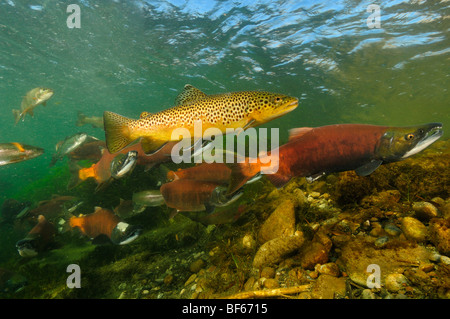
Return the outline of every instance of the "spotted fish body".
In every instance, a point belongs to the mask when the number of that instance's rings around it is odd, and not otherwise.
[[[146,152],[156,150],[167,142],[180,140],[181,136],[172,137],[173,129],[184,128],[188,130],[192,137],[199,138],[193,128],[196,121],[202,121],[202,138],[210,137],[204,134],[208,128],[216,128],[225,134],[227,128],[237,129],[257,126],[279,117],[295,109],[298,105],[298,98],[275,93],[252,91],[247,91],[208,95],[190,85],[186,85],[184,90],[176,99],[177,106],[152,114],[146,112],[137,120],[130,119],[108,111],[104,112],[105,131],[107,147],[111,153],[115,153],[133,141],[142,137],[142,144]]]

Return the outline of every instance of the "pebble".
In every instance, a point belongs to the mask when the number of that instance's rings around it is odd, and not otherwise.
[[[315,267],[315,271],[319,272],[321,274],[326,274],[331,276],[338,277],[340,273],[339,268],[337,264],[333,262],[332,262],[321,265],[319,264],[318,263]]]
[[[205,262],[201,259],[197,259],[191,263],[189,268],[191,272],[196,273],[205,266]]]
[[[438,250],[441,254],[448,255],[450,254],[450,221],[442,218],[435,218],[430,221],[429,226],[429,234],[430,240]]]
[[[303,246],[299,254],[301,259],[300,263],[303,268],[313,270],[316,264],[324,264],[328,262],[330,249],[331,251],[332,244],[331,240],[324,234],[320,233],[316,233],[312,241],[306,245]]]
[[[386,245],[386,244],[389,240],[389,237],[385,236],[383,236],[378,238],[377,238],[374,243],[376,247],[379,247],[380,248]]]
[[[414,211],[417,218],[423,220],[429,220],[438,216],[438,209],[432,204],[431,203],[422,201],[423,202],[415,202],[412,204],[412,208]]]
[[[393,273],[388,275],[385,277],[385,287],[388,291],[393,292],[397,292],[400,290],[404,288],[407,283],[407,281],[406,277],[402,274],[397,273]]]
[[[364,289],[361,294],[361,299],[376,299],[376,295],[373,293],[371,289]]]
[[[279,284],[277,280],[275,279],[269,278],[264,281],[264,287],[268,289],[272,289],[280,287],[279,286]]]
[[[450,266],[450,257],[444,256],[441,255],[440,258],[440,262],[448,266]]]
[[[401,229],[391,223],[387,223],[383,228],[386,233],[387,234],[394,237],[398,236],[402,233]]]
[[[434,264],[428,263],[430,264],[424,264],[419,267],[420,270],[426,273],[430,272],[431,271],[434,269]]]
[[[247,291],[253,290],[253,287],[256,281],[255,276],[254,278],[253,276],[249,278],[244,285],[244,290]]]
[[[173,281],[173,277],[170,273],[169,275],[165,276],[164,281],[163,279],[164,284],[168,285]]]
[[[274,278],[275,276],[275,269],[271,267],[264,267],[261,272],[260,276],[266,278]]]
[[[252,250],[254,249],[256,245],[256,241],[255,240],[251,234],[246,234],[242,239],[242,245],[245,250]]]
[[[428,235],[428,231],[426,226],[421,222],[415,218],[411,217],[404,217],[402,221],[401,229],[407,238],[418,242],[422,242],[426,240]]]
[[[195,273],[191,275],[185,283],[184,286],[188,286],[190,283],[194,282],[195,278],[196,280],[197,275]]]

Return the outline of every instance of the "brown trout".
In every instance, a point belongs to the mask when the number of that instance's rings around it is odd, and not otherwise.
[[[295,109],[298,105],[298,98],[275,93],[252,91],[247,91],[207,95],[191,85],[186,85],[183,92],[176,99],[176,106],[153,114],[145,112],[136,121],[108,111],[104,111],[104,124],[107,148],[112,153],[117,152],[138,138],[142,137],[142,145],[146,152],[158,150],[161,146],[170,141],[181,141],[181,136],[172,136],[174,129],[187,129],[193,138],[206,138],[211,137],[204,133],[209,128],[218,128],[222,133],[226,133],[226,129],[244,129],[257,126],[279,117]],[[201,121],[201,136],[195,136],[194,125],[195,121]]]

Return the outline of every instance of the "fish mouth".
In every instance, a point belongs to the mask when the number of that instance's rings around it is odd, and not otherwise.
[[[418,153],[426,148],[432,144],[440,138],[443,134],[442,124],[440,123],[431,123],[429,129],[416,145],[402,156],[402,159],[404,159]]]

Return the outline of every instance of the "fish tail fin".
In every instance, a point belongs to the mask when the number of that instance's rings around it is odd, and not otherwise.
[[[81,126],[85,124],[86,115],[80,111],[78,111],[77,114],[77,119],[76,126]]]
[[[20,110],[14,109],[12,109],[12,112],[14,116],[15,120],[15,125],[18,125],[16,124],[20,121],[21,117],[21,113]]]
[[[106,142],[107,147],[110,153],[112,154],[122,149],[132,142],[129,136],[129,124],[133,122],[134,120],[109,111],[105,111],[103,116],[104,122],[104,126]]]
[[[239,163],[227,164],[231,169],[231,173],[228,187],[226,195],[230,195],[233,194],[241,188],[245,184],[256,175],[260,172],[260,165],[257,163],[250,163],[247,162],[243,163]]]

